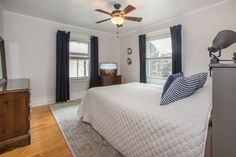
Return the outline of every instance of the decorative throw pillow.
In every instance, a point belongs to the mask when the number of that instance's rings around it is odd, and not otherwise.
[[[170,85],[174,82],[174,80],[178,78],[178,77],[182,77],[183,76],[183,72],[181,72],[179,73],[170,75],[167,80],[163,88],[162,96],[163,98],[163,96],[168,89]]]
[[[189,77],[180,77],[175,80],[170,86],[166,92],[163,96],[161,100],[160,105],[166,105],[182,99],[187,97],[193,94],[197,89],[201,88],[205,84],[207,73],[198,73],[200,74],[196,74]]]
[[[197,77],[200,77],[199,83],[197,89],[197,90],[203,87],[207,79],[208,73],[206,72],[202,72],[204,73],[195,74],[199,76]]]

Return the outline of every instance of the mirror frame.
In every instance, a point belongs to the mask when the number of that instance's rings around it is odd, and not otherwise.
[[[0,50],[1,56],[2,70],[1,68],[2,72],[3,80],[7,80],[7,73],[6,62],[5,51],[5,47],[3,38],[0,37]]]

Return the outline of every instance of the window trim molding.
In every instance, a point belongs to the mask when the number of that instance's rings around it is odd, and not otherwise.
[[[172,57],[155,57],[153,58],[146,58],[146,60],[150,60],[159,59],[172,59]]]
[[[161,80],[165,80],[169,77],[155,77],[149,76],[146,78],[155,79]]]
[[[146,34],[147,36],[147,40],[154,38],[154,39],[157,38],[155,39],[162,38],[162,36],[171,36],[171,33],[169,28],[165,28],[163,29],[158,30],[151,32],[150,32]]]
[[[74,82],[79,81],[88,81],[89,79],[89,77],[70,77],[70,81]]]
[[[147,41],[154,40],[158,40],[166,38],[170,38],[171,36],[171,34],[170,33],[166,33],[164,34],[152,36],[149,36],[147,37]]]
[[[89,57],[85,56],[81,56],[75,57],[77,56],[71,56],[73,57],[68,57],[73,60],[81,59],[81,60],[85,59],[89,59]]]

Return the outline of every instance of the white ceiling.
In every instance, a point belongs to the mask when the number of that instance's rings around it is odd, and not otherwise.
[[[220,2],[225,0],[0,0],[2,3],[4,8],[9,11],[27,15],[46,19],[67,24],[74,25],[91,29],[114,33],[116,32],[116,27],[109,21],[105,22],[101,24],[95,24],[96,21],[105,19],[109,17],[108,15],[93,11],[97,8],[106,10],[110,12],[114,10],[113,5],[115,3],[120,3],[123,8],[129,4],[130,4],[136,7],[137,9],[127,15],[132,16],[138,16],[143,17],[143,21],[140,23],[125,21],[124,26],[120,30],[121,33],[124,33],[142,26],[146,26],[152,24],[175,17],[183,15],[189,12],[195,11],[209,6]]]

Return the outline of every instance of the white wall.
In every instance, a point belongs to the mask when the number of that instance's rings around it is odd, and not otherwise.
[[[0,34],[1,38],[3,34],[3,8],[1,2],[0,3]]]
[[[220,30],[229,29],[236,31],[236,22],[235,18],[236,8],[236,4],[235,0],[230,2],[226,3],[184,16],[147,27],[145,27],[131,33],[123,35],[119,39],[114,35],[63,24],[53,22],[41,19],[21,15],[5,11],[3,14],[3,32],[4,32],[3,36],[6,42],[6,51],[8,74],[9,78],[30,78],[32,90],[31,98],[33,106],[53,103],[55,99],[55,62],[56,56],[55,52],[56,42],[56,31],[61,30],[70,31],[72,36],[89,38],[89,34],[94,35],[99,37],[99,58],[100,62],[116,62],[120,65],[121,73],[123,76],[123,81],[124,83],[128,82],[139,81],[139,58],[138,35],[168,28],[173,25],[182,24],[183,26],[183,70],[186,75],[202,71],[207,71],[209,62],[207,47],[211,46],[211,41]],[[71,94],[72,98],[78,98],[82,97],[87,87],[88,81],[82,82],[71,82]],[[127,50],[130,46],[133,50],[131,57],[133,61],[132,65],[128,66],[126,60],[128,57]],[[231,58],[233,50],[236,46],[236,44],[229,49],[225,50],[226,58]],[[0,26],[2,25],[0,19]]]
[[[89,38],[90,33],[92,35],[98,36],[99,40],[99,58],[100,62],[117,62],[120,66],[120,60],[119,39],[114,35],[90,30],[72,26],[53,22],[36,18],[21,15],[5,11],[4,12],[4,37],[6,44],[6,50],[7,66],[8,74],[9,78],[30,78],[31,82],[31,98],[32,106],[42,105],[46,104],[53,103],[55,99],[55,89],[56,57],[56,31],[59,30],[71,31],[71,36],[85,37]],[[71,82],[71,94],[72,98],[80,98],[84,93],[87,87],[88,81],[84,81],[80,82]]]
[[[163,22],[158,24],[143,28],[139,30],[122,36],[121,39],[121,72],[123,75],[123,82],[128,82],[139,81],[139,56],[138,39],[138,35],[164,29],[174,25],[182,24],[183,28],[183,70],[186,75],[190,75],[190,74],[208,70],[209,59],[208,54],[207,47],[211,46],[211,43],[216,34],[220,31],[226,29],[230,29],[236,31],[236,22],[235,18],[236,12],[236,1],[231,1],[226,3],[209,8],[177,18]],[[227,49],[223,51],[224,58],[232,59],[233,50],[236,49],[236,44]],[[127,65],[126,60],[128,57],[126,50],[129,47],[133,49],[133,53],[130,57],[133,59],[133,63],[131,66]]]

